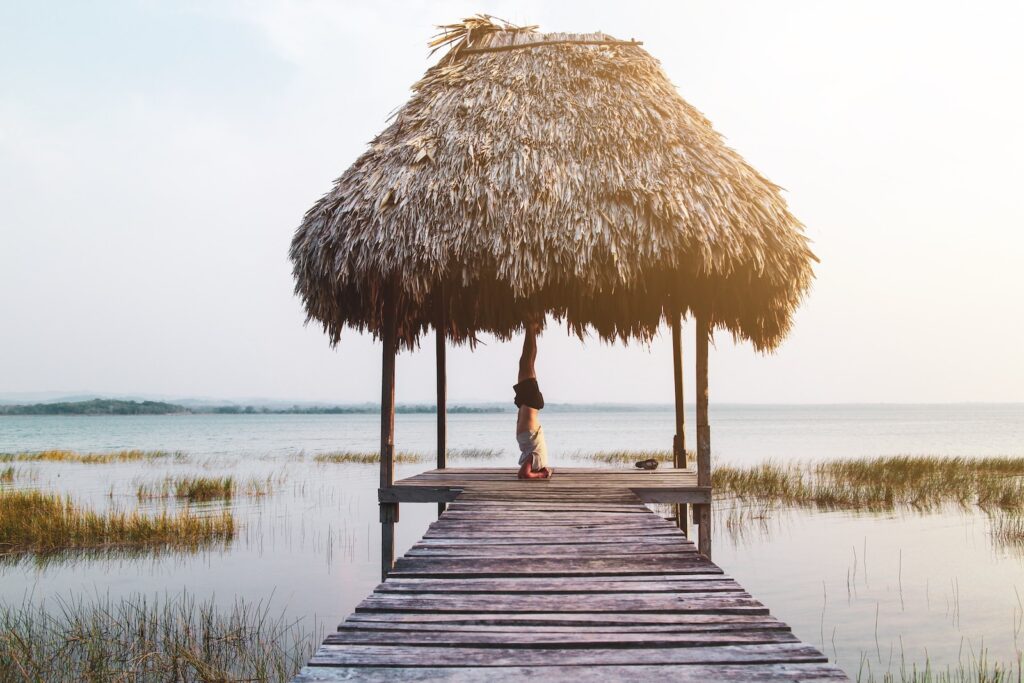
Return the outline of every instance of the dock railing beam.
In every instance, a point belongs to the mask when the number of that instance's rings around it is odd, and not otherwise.
[[[393,290],[389,287],[384,298],[382,339],[383,345],[382,368],[381,423],[380,463],[380,488],[384,490],[392,488],[394,483],[394,430],[395,408],[395,366],[397,350],[397,313]],[[380,505],[380,520],[382,527],[382,581],[394,566],[395,525],[399,517],[399,508],[397,503],[382,503]]]
[[[681,322],[681,313],[673,312],[671,316],[673,368],[674,382],[675,428],[673,442],[673,468],[687,468],[687,457],[685,445],[685,413],[683,379],[683,356]],[[677,526],[685,532],[688,530],[688,506],[684,504],[676,504],[675,511]]]
[[[447,435],[446,406],[447,389],[446,384],[446,350],[447,312],[447,300],[445,294],[445,288],[441,284],[437,306],[436,335],[436,379],[437,445],[437,469],[446,469],[446,439]],[[445,511],[447,505],[443,502],[438,502],[438,515]]]
[[[711,487],[710,451],[710,429],[708,415],[708,350],[711,331],[709,317],[705,314],[701,314],[696,317],[696,424],[697,446],[697,486]],[[695,520],[698,525],[698,551],[710,560],[711,556],[711,502],[695,506]]]

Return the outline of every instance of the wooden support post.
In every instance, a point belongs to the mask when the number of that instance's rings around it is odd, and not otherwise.
[[[673,444],[673,467],[678,468],[685,468],[687,464],[687,457],[685,447],[685,424],[683,378],[683,355],[681,333],[681,322],[679,314],[673,314],[672,321],[672,345],[674,381],[675,429]]]
[[[382,338],[383,346],[382,369],[380,467],[380,486],[381,490],[393,488],[394,480],[394,430],[395,408],[395,366],[397,350],[397,337],[396,302],[390,287],[384,301]],[[398,519],[398,503],[380,503],[380,519],[382,526],[382,581],[392,569],[394,561],[394,526]]]
[[[447,317],[447,303],[443,284],[440,288],[439,300],[437,305],[436,336],[436,383],[437,439],[437,469],[446,469],[446,451],[447,435],[446,412],[446,343]],[[438,515],[442,514],[445,510],[447,505],[443,502],[438,502]]]
[[[384,581],[394,566],[395,556],[395,527],[399,519],[399,503],[380,503],[380,518],[382,530],[381,555],[381,580]]]
[[[673,468],[685,468],[687,464],[687,458],[685,446],[685,411],[683,384],[683,356],[681,326],[681,315],[673,312],[671,325],[672,333],[672,345],[674,384],[675,432],[673,440]],[[688,534],[688,506],[684,504],[676,504],[675,511],[677,526]]]
[[[711,454],[708,412],[708,350],[711,331],[709,320],[706,314],[697,316],[696,323],[696,395],[697,449],[697,485],[711,487],[710,458]],[[696,520],[699,525],[698,538],[698,551],[711,560],[711,503],[697,506]]]

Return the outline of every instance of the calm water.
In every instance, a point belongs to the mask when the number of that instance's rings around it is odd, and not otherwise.
[[[136,508],[135,487],[175,474],[283,476],[274,495],[258,499],[240,497],[231,505],[243,529],[228,549],[157,557],[71,558],[39,567],[30,561],[0,566],[0,600],[10,603],[74,594],[191,593],[231,603],[236,595],[265,600],[292,616],[331,628],[371,590],[379,578],[379,528],[376,503],[377,467],[372,465],[317,465],[310,456],[329,450],[375,450],[380,426],[374,415],[155,416],[151,417],[0,417],[0,452],[66,448],[85,452],[130,448],[180,450],[190,454],[187,462],[91,465],[23,464],[16,485],[61,490],[96,507]],[[994,546],[985,514],[959,512],[879,515],[785,511],[735,524],[728,510],[716,510],[715,561],[792,626],[799,637],[816,644],[850,672],[896,670],[905,662],[956,663],[985,647],[991,660],[1016,661],[1024,641],[1024,561],[1020,552]],[[1024,455],[1024,405],[880,406],[719,406],[711,413],[715,459],[731,463],[891,454]],[[667,408],[630,411],[545,412],[544,423],[555,464],[573,464],[578,453],[616,449],[665,449],[671,444],[672,414]],[[450,447],[499,449],[506,455],[486,464],[512,464],[512,414],[450,415]],[[431,415],[399,415],[396,420],[398,449],[431,453],[434,435]],[[435,515],[435,506],[403,504],[396,551],[400,554],[419,538]],[[430,466],[403,465],[399,477]]]

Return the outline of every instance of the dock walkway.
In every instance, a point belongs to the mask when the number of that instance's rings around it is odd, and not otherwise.
[[[801,641],[762,604],[702,555],[675,525],[651,511],[643,502],[650,496],[661,498],[671,487],[671,476],[639,478],[632,472],[564,469],[549,482],[517,482],[509,470],[460,470],[428,473],[395,483],[395,489],[422,486],[438,495],[447,490],[454,500],[418,543],[397,561],[389,575],[324,642],[294,681],[303,683],[354,680],[422,681],[426,680],[487,681],[535,680],[830,681],[849,680],[819,650]]]

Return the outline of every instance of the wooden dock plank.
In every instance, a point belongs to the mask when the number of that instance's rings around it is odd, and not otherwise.
[[[388,576],[325,641],[295,680],[299,683],[357,680],[421,681],[436,680],[501,682],[513,680],[636,681],[662,678],[680,681],[834,681],[849,680],[819,650],[803,642],[720,568],[702,556],[675,524],[652,512],[643,501],[710,500],[710,491],[696,486],[696,474],[672,468],[650,472],[586,468],[560,469],[552,481],[521,482],[509,468],[468,468],[429,471],[397,482],[394,488],[381,491],[381,501],[447,500],[447,510],[394,566]]]
[[[502,683],[525,680],[538,681],[578,681],[582,683],[607,683],[612,680],[626,683],[639,683],[657,680],[669,680],[681,683],[703,683],[707,681],[766,683],[832,683],[849,680],[841,670],[829,664],[807,663],[783,663],[754,665],[685,665],[579,666],[558,665],[530,667],[519,666],[505,667],[333,667],[312,666],[304,668],[294,680],[295,683],[336,683],[340,681],[397,682],[450,681],[454,683]]]
[[[387,665],[418,666],[541,666],[552,663],[582,665],[627,665],[642,662],[649,664],[761,664],[787,662],[826,663],[827,659],[815,648],[799,643],[774,643],[768,644],[644,648],[628,648],[544,649],[513,647],[500,648],[419,646],[337,645],[323,644],[309,661],[312,666],[378,666]]]

